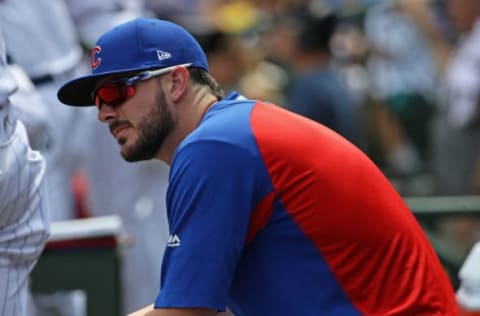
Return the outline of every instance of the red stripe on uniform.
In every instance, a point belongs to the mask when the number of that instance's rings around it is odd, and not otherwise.
[[[421,228],[406,205],[388,181],[368,157],[330,129],[273,105],[258,103],[251,113],[251,125],[260,151],[266,165],[273,184],[282,204],[295,222],[329,265],[339,284],[358,310],[367,315],[450,315],[456,308],[453,291],[440,263]]]
[[[250,220],[249,229],[246,240],[247,245],[252,241],[255,236],[266,224],[271,215],[274,201],[275,197],[275,192],[273,191],[267,195],[255,208],[252,213]]]

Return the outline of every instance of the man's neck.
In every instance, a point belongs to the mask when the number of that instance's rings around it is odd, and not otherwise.
[[[154,158],[161,160],[170,165],[173,158],[173,155],[176,149],[185,138],[198,127],[205,114],[217,101],[216,97],[209,91],[207,87],[202,86],[199,90],[195,90],[185,97],[180,104],[175,105],[178,109],[178,115],[175,127],[171,134],[166,138],[164,143]]]

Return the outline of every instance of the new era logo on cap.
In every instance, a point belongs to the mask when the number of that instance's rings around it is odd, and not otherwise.
[[[162,60],[167,59],[172,57],[171,53],[160,50],[157,50],[157,55],[159,60]]]

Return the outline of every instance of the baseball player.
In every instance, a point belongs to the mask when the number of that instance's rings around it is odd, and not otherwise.
[[[12,76],[7,69],[3,35],[0,39],[0,180],[0,315],[7,315],[24,316],[31,315],[27,308],[28,288],[28,277],[44,246],[48,236],[48,218],[43,189],[43,178],[45,170],[45,163],[39,152],[31,150],[24,125],[19,121],[11,117],[9,97],[15,92],[17,85]]]
[[[83,139],[78,127],[84,121],[82,113],[73,109],[65,109],[60,106],[55,94],[59,86],[66,80],[85,73],[85,66],[82,62],[83,52],[76,35],[76,31],[67,7],[63,0],[47,0],[43,1],[29,0],[5,0],[0,2],[0,24],[4,31],[7,52],[12,62],[22,67],[35,85],[36,90],[41,95],[48,110],[47,124],[50,135],[50,146],[41,152],[47,163],[45,178],[46,198],[50,207],[51,220],[63,220],[73,218],[75,213],[74,197],[70,185],[71,176],[80,163],[77,147],[70,144],[82,143]]]
[[[82,123],[83,141],[77,145],[81,154],[82,170],[88,179],[89,194],[87,203],[92,216],[98,216],[115,214],[121,216],[126,232],[133,242],[121,250],[121,310],[125,312],[137,309],[149,303],[158,290],[157,283],[150,280],[160,280],[161,260],[168,237],[168,227],[165,208],[165,198],[168,181],[168,166],[158,161],[151,161],[134,164],[129,164],[118,155],[118,147],[115,140],[105,131],[105,126],[98,121],[92,113],[84,113],[86,119]],[[115,25],[145,13],[142,9],[142,1],[118,0],[66,0],[84,47],[94,46],[98,36]],[[142,273],[138,273],[138,266],[142,266]],[[128,186],[121,185],[129,182]]]
[[[157,158],[170,165],[167,206],[170,234],[163,260],[160,291],[153,304],[135,314],[153,316],[197,316],[212,315],[229,307],[235,316],[292,315],[457,315],[458,311],[452,287],[431,245],[405,203],[377,167],[358,149],[336,133],[322,125],[272,104],[246,98],[235,92],[226,95],[209,73],[206,57],[198,42],[184,29],[176,24],[158,19],[139,18],[119,25],[101,36],[92,51],[92,74],[69,81],[57,93],[63,103],[76,106],[97,105],[99,120],[106,123],[120,146],[120,154],[129,162]]]

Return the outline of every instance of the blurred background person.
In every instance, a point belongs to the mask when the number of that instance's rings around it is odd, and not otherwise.
[[[332,36],[336,30],[338,19],[335,13],[328,10],[321,12],[306,12],[298,17],[298,33],[295,40],[295,52],[291,59],[293,70],[292,82],[287,94],[287,104],[289,109],[293,111],[323,124],[340,134],[352,142],[356,144],[357,131],[354,99],[340,71],[336,66],[330,52],[330,45]]]
[[[447,0],[446,7],[449,19],[455,35],[452,54],[438,88],[438,106],[434,121],[432,133],[433,150],[432,161],[435,183],[436,195],[478,195],[480,191],[480,126],[479,122],[480,86],[480,73],[478,65],[480,65],[480,2],[473,0]],[[441,245],[451,250],[451,256],[454,262],[461,263],[475,242],[480,240],[480,222],[477,216],[457,216],[437,221],[437,228],[439,232]],[[455,274],[452,278],[455,284],[459,283]]]
[[[365,65],[369,75],[372,117],[380,155],[376,162],[383,165],[385,172],[391,176],[401,177],[410,176],[423,172],[428,168],[429,150],[429,127],[434,108],[434,100],[438,71],[431,48],[427,43],[423,32],[409,15],[407,11],[403,10],[399,0],[380,1],[366,12],[364,23],[365,34],[370,52]]]
[[[477,172],[479,164],[480,126],[479,122],[480,114],[479,104],[480,100],[480,74],[478,67],[480,60],[480,2],[472,0],[448,0],[447,5],[450,20],[457,35],[453,54],[447,68],[442,84],[439,88],[441,102],[436,118],[433,138],[435,146],[434,165],[438,194],[456,195],[461,194],[480,194],[480,179]]]
[[[225,30],[220,26],[216,25],[211,21],[204,17],[203,19],[190,20],[189,22],[183,21],[181,25],[188,29],[201,45],[205,52],[209,61],[209,71],[217,75],[218,81],[226,91],[236,90],[239,89],[239,80],[254,68],[254,64],[258,57],[252,56],[251,51],[247,49],[241,35],[235,33],[231,33]]]
[[[47,165],[46,180],[46,192],[52,220],[70,219],[75,217],[75,205],[73,193],[70,183],[71,177],[79,163],[78,159],[79,155],[78,147],[73,145],[81,142],[77,128],[83,121],[84,114],[74,109],[62,108],[56,98],[56,91],[61,82],[78,75],[83,74],[86,69],[82,62],[83,52],[79,44],[75,27],[71,19],[67,8],[63,0],[33,1],[6,0],[0,2],[0,23],[3,28],[7,45],[7,53],[11,62],[22,67],[35,86],[36,91],[40,94],[48,111],[44,118],[48,120],[47,124],[50,138],[48,146],[44,147],[42,153],[45,157]]]
[[[214,73],[218,73],[220,83],[224,86],[226,91],[234,89],[243,94],[247,94],[261,100],[266,100],[274,102],[282,106],[286,106],[285,92],[284,90],[288,83],[288,71],[283,65],[279,65],[278,61],[271,58],[278,51],[278,47],[273,47],[272,44],[277,41],[274,45],[284,43],[288,44],[289,38],[283,39],[281,35],[272,40],[273,35],[281,33],[276,31],[277,26],[274,22],[277,16],[276,12],[264,10],[264,2],[258,2],[242,0],[231,1],[215,0],[201,2],[200,11],[213,26],[229,38],[230,46],[226,51],[230,51],[235,54],[229,66],[235,70],[220,70],[217,56],[213,54],[213,61]],[[227,82],[223,83],[221,78],[224,77],[224,73],[236,73],[236,83],[233,87]],[[192,29],[193,33],[198,33]]]
[[[49,235],[49,222],[48,205],[46,204],[44,187],[45,161],[39,152],[31,149],[24,125],[14,115],[9,97],[14,94],[18,86],[6,63],[6,52],[4,39],[0,26],[0,172],[0,314],[24,316],[31,315],[34,311],[29,299],[29,276],[43,249]],[[30,104],[31,108],[37,104]]]

